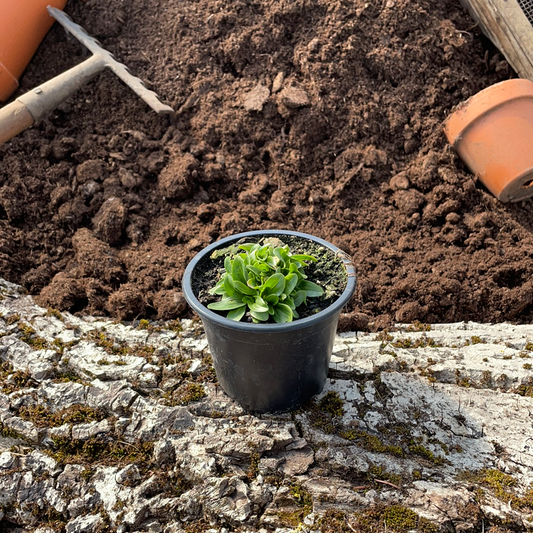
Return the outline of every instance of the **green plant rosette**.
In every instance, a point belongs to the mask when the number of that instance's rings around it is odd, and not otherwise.
[[[324,291],[319,285],[308,280],[304,270],[308,263],[318,261],[314,256],[303,254],[292,254],[288,245],[276,246],[272,244],[246,243],[236,247],[237,252],[226,256],[224,262],[224,272],[216,285],[208,293],[222,297],[220,301],[209,304],[208,308],[215,311],[228,311],[226,318],[239,322],[248,311],[254,323],[266,322],[271,318],[277,323],[290,322],[299,316],[296,310],[299,306],[307,304],[307,298],[323,296]]]

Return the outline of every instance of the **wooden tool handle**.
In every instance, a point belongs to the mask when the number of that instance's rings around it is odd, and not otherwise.
[[[5,142],[34,124],[34,119],[32,115],[25,105],[16,100],[0,109],[0,144]]]

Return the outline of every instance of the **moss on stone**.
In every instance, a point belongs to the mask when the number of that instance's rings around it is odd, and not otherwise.
[[[363,513],[361,522],[366,522],[369,527],[372,523],[387,530],[401,533],[413,530],[425,533],[436,533],[439,528],[428,520],[421,517],[415,512],[408,508],[400,505],[390,505],[392,506],[377,507]]]
[[[343,402],[336,391],[330,391],[319,401],[318,405],[321,410],[329,414],[333,417],[342,417],[344,414]]]
[[[33,328],[28,324],[19,321],[18,326],[19,331],[21,340],[30,346],[35,349],[45,349],[49,348],[49,344],[46,340],[39,336],[37,334],[34,328]]]
[[[148,467],[151,463],[154,444],[150,442],[127,443],[115,437],[107,438],[99,436],[94,436],[84,441],[76,440],[66,437],[52,437],[54,444],[54,450],[46,451],[61,464],[75,463],[88,465],[93,464],[114,465],[135,464]]]
[[[20,418],[31,422],[37,427],[57,427],[66,424],[76,424],[87,423],[95,421],[102,421],[105,417],[103,411],[85,405],[75,404],[69,407],[53,412],[43,405],[21,406],[17,413]]]
[[[353,529],[348,525],[346,513],[336,510],[330,509],[317,520],[317,528],[323,533],[352,533]]]
[[[380,505],[367,510],[349,515],[341,511],[329,510],[317,520],[317,526],[322,533],[372,533],[385,532],[406,533],[410,531],[416,531],[422,533],[435,533],[439,530],[438,526],[406,507],[399,505],[392,505],[388,506]]]
[[[9,438],[26,440],[23,436],[14,430],[11,429],[7,427],[1,422],[0,423],[0,436],[5,438]]]
[[[45,316],[49,317],[52,316],[56,318],[61,321],[64,321],[64,318],[60,311],[54,308],[48,307],[47,311]]]
[[[55,338],[50,347],[50,348],[54,349],[60,353],[63,354],[65,349],[69,349],[78,344],[80,340],[76,340],[65,343],[58,338]]]
[[[190,382],[186,382],[181,384],[178,388],[171,392],[166,394],[166,401],[167,405],[172,406],[183,405],[181,406],[187,405],[193,402],[198,401],[207,396],[204,386],[200,383]]]
[[[1,387],[3,392],[7,394],[23,389],[33,387],[37,384],[28,371],[18,370],[3,376],[0,380]]]
[[[391,344],[394,348],[412,349],[429,347],[440,347],[443,345],[441,343],[437,343],[434,339],[423,334],[420,338],[414,340],[409,337],[402,339],[398,339],[394,340]]]
[[[400,475],[389,472],[381,466],[372,465],[369,469],[367,475],[369,479],[373,481],[378,480],[387,481],[395,485],[401,485],[402,479]]]
[[[427,332],[431,331],[431,326],[432,325],[423,323],[417,320],[407,327],[407,332],[423,332],[421,331]]]
[[[417,443],[413,443],[409,445],[409,451],[413,454],[423,458],[433,463],[434,464],[439,465],[444,463],[444,459],[436,455],[430,450],[421,444]]]
[[[293,483],[290,487],[290,495],[298,507],[293,511],[282,511],[278,512],[278,517],[283,524],[286,525],[296,527],[300,525],[305,517],[313,511],[313,502],[311,494],[301,484]]]

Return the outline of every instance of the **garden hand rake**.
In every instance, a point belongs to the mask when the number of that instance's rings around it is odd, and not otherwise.
[[[110,69],[154,110],[159,114],[174,114],[173,109],[160,101],[156,93],[148,89],[140,79],[130,74],[126,66],[119,62],[79,25],[75,23],[63,12],[56,8],[49,6],[48,11],[61,25],[94,54],[87,60],[23,95],[0,110],[0,143],[4,142],[41,120],[46,115],[105,68]]]

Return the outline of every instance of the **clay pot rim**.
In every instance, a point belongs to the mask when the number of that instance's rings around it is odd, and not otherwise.
[[[502,202],[512,202],[524,200],[530,197],[532,195],[522,196],[518,197],[512,193],[516,190],[527,189],[533,191],[533,183],[525,187],[523,185],[529,181],[533,181],[533,166],[532,166],[514,179],[514,180],[506,185],[501,191],[498,197]]]
[[[461,139],[465,132],[479,119],[509,103],[522,99],[533,98],[533,81],[518,78],[516,79],[506,80],[490,86],[475,94],[465,101],[460,104],[448,117],[445,122],[445,130],[447,138],[454,148]]]

